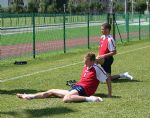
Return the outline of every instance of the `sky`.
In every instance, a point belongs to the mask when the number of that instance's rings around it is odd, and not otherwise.
[[[0,5],[3,7],[7,7],[8,5],[8,0],[0,0]]]
[[[3,7],[7,7],[8,5],[8,0],[0,0],[0,5]],[[24,0],[24,5],[26,6],[27,5],[29,0]]]

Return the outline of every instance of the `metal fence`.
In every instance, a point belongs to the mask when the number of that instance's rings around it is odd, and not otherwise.
[[[73,14],[75,15],[69,14],[31,14],[0,14],[0,59],[4,59],[21,56],[26,56],[26,55],[34,57],[34,58],[42,53],[49,52],[51,53],[57,51],[61,51],[65,53],[69,51],[70,49],[75,48],[89,48],[93,46],[94,43],[98,45],[100,34],[101,36],[100,28],[101,24],[107,21],[107,14],[95,14],[97,15],[89,14]],[[115,24],[116,43],[122,42],[121,43],[132,40],[140,40],[144,38],[150,38],[150,15],[138,14],[133,15],[127,14],[126,16],[123,14],[115,14],[116,21]]]

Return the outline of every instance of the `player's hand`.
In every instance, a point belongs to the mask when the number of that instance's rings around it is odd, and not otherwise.
[[[104,59],[103,57],[99,56],[97,56],[96,59],[96,63],[102,65],[103,65],[105,60]]]
[[[104,59],[104,55],[100,55],[102,56],[97,56],[96,59]]]

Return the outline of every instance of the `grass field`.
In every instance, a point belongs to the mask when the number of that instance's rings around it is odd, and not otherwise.
[[[30,101],[22,100],[16,98],[15,93],[32,93],[42,91],[53,88],[57,88],[70,89],[65,85],[66,81],[72,79],[79,80],[80,75],[83,65],[82,60],[85,53],[89,51],[93,51],[97,54],[97,47],[93,48],[90,50],[80,50],[71,53],[63,54],[60,53],[51,55],[48,54],[44,57],[38,56],[35,60],[31,59],[28,59],[28,64],[20,66],[13,65],[12,60],[1,62],[0,63],[0,117],[5,118],[34,118],[32,117],[46,118],[50,117],[55,118],[103,118],[150,118],[150,93],[150,81],[149,77],[150,73],[150,64],[149,57],[150,59],[150,54],[148,50],[150,50],[150,40],[141,40],[143,41],[131,42],[127,43],[123,45],[117,45],[118,53],[115,57],[115,61],[113,65],[113,74],[127,71],[135,77],[133,81],[124,80],[120,80],[112,82],[113,94],[113,98],[107,98],[107,88],[105,83],[101,83],[95,95],[100,96],[104,98],[104,102],[98,103],[89,103],[85,102],[81,103],[63,103],[61,99],[57,98],[38,99]]]

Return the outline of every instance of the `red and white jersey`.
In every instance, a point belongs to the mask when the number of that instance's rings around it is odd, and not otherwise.
[[[95,64],[89,68],[85,66],[84,66],[81,76],[80,81],[75,84],[78,85],[79,85],[83,87],[85,91],[85,93],[89,96],[93,95],[97,89],[98,86],[101,80],[101,82],[107,81],[106,80],[108,77],[106,73],[100,65]]]
[[[116,50],[116,45],[114,40],[112,36],[111,35],[107,35],[106,37],[106,35],[102,35],[100,38],[99,52],[99,55],[103,55]]]

